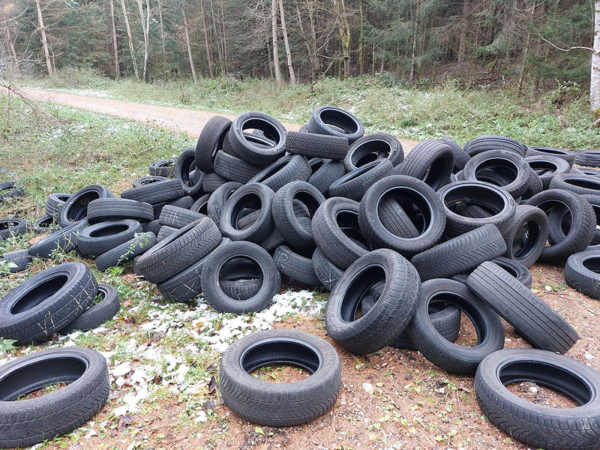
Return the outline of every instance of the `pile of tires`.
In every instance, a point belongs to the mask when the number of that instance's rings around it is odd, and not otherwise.
[[[399,140],[388,134],[365,135],[361,120],[338,108],[328,106],[317,108],[300,132],[287,132],[280,122],[264,113],[248,112],[232,120],[216,116],[205,125],[195,148],[185,149],[177,159],[152,163],[149,176],[140,178],[117,199],[104,186],[87,186],[48,210],[48,216],[62,228],[30,247],[28,256],[49,257],[58,249],[78,251],[104,270],[133,259],[135,272],[157,286],[167,302],[190,302],[201,295],[216,311],[239,314],[260,311],[268,307],[285,282],[331,290],[325,316],[327,333],[340,347],[357,354],[371,354],[386,346],[417,350],[435,365],[451,373],[476,376],[477,399],[494,425],[530,445],[547,448],[585,447],[599,444],[595,435],[583,436],[584,420],[562,412],[573,432],[556,441],[550,428],[534,433],[521,432],[523,405],[516,410],[509,395],[502,394],[506,401],[497,401],[495,395],[506,378],[543,381],[583,401],[589,400],[575,382],[565,386],[556,380],[579,376],[596,387],[598,377],[562,355],[580,339],[575,329],[531,291],[531,274],[528,268],[537,262],[566,265],[566,281],[593,298],[600,298],[600,236],[596,230],[600,216],[600,177],[573,167],[574,155],[559,149],[531,147],[503,136],[478,136],[462,147],[449,138],[424,140],[405,156]],[[315,418],[329,410],[339,391],[339,361],[329,347],[304,335],[253,334],[233,344],[223,357],[221,368],[223,398],[235,413],[257,423],[276,426],[295,425]],[[248,373],[274,361],[299,365],[314,374],[303,386],[293,384],[289,392],[273,391],[251,379]],[[512,326],[535,350],[505,350],[502,319]],[[474,346],[455,345],[464,315],[477,330]],[[539,366],[545,364],[558,372],[550,382],[539,374]],[[538,362],[531,364],[506,362],[525,358]],[[498,378],[508,363],[516,368]],[[534,420],[545,422],[543,414]]]

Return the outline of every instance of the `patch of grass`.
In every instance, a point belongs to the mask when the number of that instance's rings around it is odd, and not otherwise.
[[[17,84],[136,102],[231,113],[250,111],[261,111],[285,120],[306,124],[315,106],[330,104],[344,108],[356,114],[363,122],[368,132],[388,132],[404,137],[418,140],[451,136],[462,145],[469,139],[481,134],[502,134],[518,139],[529,145],[557,146],[571,149],[600,148],[600,135],[592,125],[593,117],[586,93],[577,85],[572,100],[562,103],[557,101],[557,92],[540,93],[532,90],[519,97],[513,90],[478,89],[465,91],[450,83],[427,90],[408,89],[402,84],[391,84],[383,77],[364,76],[343,81],[327,78],[310,85],[286,86],[280,93],[272,81],[252,79],[239,80],[231,78],[201,79],[197,84],[184,80],[146,84],[129,78],[118,82],[101,77],[89,70],[68,69],[51,80],[46,78],[16,80]]]

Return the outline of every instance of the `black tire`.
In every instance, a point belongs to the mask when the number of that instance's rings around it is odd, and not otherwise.
[[[495,150],[506,150],[514,152],[524,157],[527,150],[527,147],[515,139],[503,136],[498,136],[482,135],[468,141],[464,147],[464,151],[471,157],[483,152]]]
[[[513,198],[505,191],[495,186],[481,182],[463,181],[444,186],[438,193],[445,206],[446,216],[446,225],[445,234],[449,237],[455,237],[487,224],[495,224],[504,236],[510,228],[516,209],[516,204]],[[468,206],[478,206],[491,216],[485,217],[467,217],[459,212],[456,208],[460,204]]]
[[[235,118],[228,133],[228,138],[229,144],[233,150],[234,154],[252,164],[260,166],[268,166],[284,155],[286,147],[286,131],[282,124],[274,118],[266,114],[258,112],[247,112]],[[244,129],[249,129],[251,128],[261,130],[266,138],[272,141],[272,145],[256,145],[244,136]]]
[[[211,194],[204,194],[196,201],[194,203],[189,209],[193,212],[200,214],[204,216],[208,216],[208,202],[210,198]]]
[[[365,136],[355,141],[348,151],[343,163],[346,171],[351,172],[371,162],[384,159],[389,160],[392,164],[395,167],[404,161],[404,154],[402,146],[400,142],[396,137],[389,134],[380,133]]]
[[[242,183],[247,183],[260,172],[261,172],[262,168],[251,164],[240,158],[220,150],[217,153],[214,164],[214,169],[217,174],[228,180],[235,181]]]
[[[14,218],[12,219],[0,219],[0,241],[25,234],[27,231],[27,220],[20,218]]]
[[[345,170],[343,164],[338,161],[328,160],[320,158],[313,158],[307,162],[311,169],[312,173],[307,181],[314,186],[324,195],[328,195],[329,188],[333,182],[340,178],[345,174]]]
[[[161,160],[151,163],[149,167],[149,175],[154,176],[161,176],[167,178],[174,178],[176,159],[168,159],[166,160]]]
[[[99,256],[95,259],[96,267],[101,271],[105,271],[112,267],[116,267],[143,254],[157,244],[157,237],[152,233],[146,232],[136,235],[135,237],[120,245],[115,247]]]
[[[260,183],[267,186],[276,192],[285,185],[293,181],[307,181],[312,172],[307,160],[304,156],[298,155],[288,155],[281,158],[254,176],[249,182],[252,183]]]
[[[279,231],[275,228],[269,237],[268,237],[263,241],[259,244],[262,248],[269,252],[271,252],[281,245],[283,245],[286,243],[285,240]],[[302,225],[302,218],[300,218],[299,221]],[[310,219],[307,220],[310,221]]]
[[[532,287],[532,275],[529,269],[517,261],[504,257],[498,257],[491,260],[494,263],[506,271],[529,289]],[[463,273],[453,276],[452,279],[460,282],[465,283],[471,272],[463,272]]]
[[[0,379],[13,381],[8,382],[0,399],[0,447],[5,448],[25,447],[51,440],[58,435],[67,434],[84,424],[100,411],[108,400],[110,389],[107,360],[103,355],[93,350],[75,347],[41,351],[18,358],[0,367]],[[68,385],[54,392],[24,401],[16,401],[20,396],[54,384],[67,383]]]
[[[159,220],[163,208],[168,205],[185,209],[189,209],[194,203],[194,199],[189,196],[185,196],[169,202],[164,202],[159,204],[153,205],[154,212],[154,216],[155,220]]]
[[[331,184],[329,190],[330,197],[342,197],[358,201],[360,201],[367,190],[376,182],[392,174],[394,168],[392,164],[389,160],[378,160],[363,166],[352,172],[348,173]]]
[[[514,327],[516,331],[534,347],[554,352],[565,353],[576,343],[579,337],[575,329],[526,287],[503,269],[491,262],[485,262],[472,272],[467,281],[468,287],[475,293],[498,314]]]
[[[220,280],[220,286],[223,291],[228,297],[239,300],[246,300],[257,294],[262,284],[262,279],[244,279],[240,280]]]
[[[124,198],[156,205],[173,201],[185,196],[185,194],[179,180],[169,180],[167,181],[154,183],[127,190],[122,192],[120,197]]]
[[[348,112],[342,109],[330,106],[322,106],[315,109],[312,114],[308,124],[308,133],[337,136],[346,138],[351,143],[364,136],[364,126],[357,118]]]
[[[570,172],[570,165],[565,159],[555,156],[539,155],[537,156],[529,156],[525,158],[529,165],[539,176],[542,182],[544,190],[549,189],[550,183],[554,176],[561,174]]]
[[[410,217],[396,199],[391,197],[384,197],[379,203],[377,211],[380,222],[388,231],[397,236],[403,238],[415,238],[419,236],[420,232],[412,221]]]
[[[519,198],[526,192],[529,185],[531,168],[525,159],[515,152],[506,150],[495,150],[481,153],[471,158],[465,166],[463,171],[465,180],[486,182],[502,188],[515,198]]]
[[[244,240],[256,243],[260,243],[268,237],[274,229],[274,225],[271,211],[274,196],[274,192],[268,187],[259,183],[250,183],[236,190],[227,201],[222,210],[220,220],[220,228],[224,236],[228,237],[234,241],[240,241]],[[260,210],[259,216],[253,224],[242,230],[238,223],[243,210],[249,207],[255,210]]]
[[[316,134],[296,132],[291,131],[287,133],[286,149],[290,154],[303,155],[307,157],[313,157],[324,158],[334,160],[343,160],[347,155],[349,147],[348,139],[344,137]]]
[[[236,190],[243,186],[241,183],[235,182],[228,182],[221,186],[216,191],[212,193],[208,201],[207,206],[208,217],[209,217],[220,227],[220,218],[222,209],[226,202]]]
[[[186,209],[168,205],[166,205],[162,210],[159,220],[162,226],[166,226],[179,229],[193,222],[206,217],[205,215]]]
[[[481,410],[490,422],[511,437],[524,443],[533,448],[543,448],[547,450],[572,450],[595,449],[600,447],[600,433],[596,424],[600,422],[600,398],[594,394],[600,389],[600,375],[589,367],[568,357],[534,349],[506,349],[489,356],[480,364],[475,379],[475,394]],[[511,393],[505,386],[525,381],[530,381],[563,394],[580,404],[578,408],[556,408],[534,404]]]
[[[0,258],[0,267],[2,264],[6,264],[11,273],[16,273],[21,272],[26,270],[28,266],[31,262],[31,258],[26,250],[19,250],[21,251],[16,251],[4,253]]]
[[[217,311],[238,314],[261,311],[269,305],[274,295],[278,293],[281,287],[281,277],[271,256],[261,247],[250,242],[231,242],[215,250],[208,259],[202,270],[201,283],[202,291],[207,302]],[[219,284],[220,273],[223,266],[233,260],[240,258],[250,260],[260,271],[263,282],[259,291],[251,298],[244,300],[233,299],[225,294]]]
[[[157,236],[160,231],[161,226],[163,225],[159,222],[161,221],[157,219],[150,222],[143,224],[142,223],[142,228],[143,232],[150,232]]]
[[[25,190],[23,185],[19,182],[7,182],[5,183],[0,183],[0,202],[2,202],[12,198],[16,198],[21,197],[25,195]]]
[[[201,276],[204,265],[208,259],[210,259],[212,253],[210,253],[203,258],[175,276],[157,285],[158,289],[166,300],[170,302],[185,303],[192,301],[202,293],[201,282]],[[217,248],[221,247],[227,243],[232,242],[227,238],[223,238],[221,242],[218,244]]]
[[[97,283],[91,271],[83,263],[75,262],[55,266],[35,275],[7,294],[0,303],[0,338],[17,340],[16,345],[26,345],[47,339],[73,321],[86,310],[95,298],[97,290]]]
[[[66,201],[59,213],[58,222],[63,228],[73,223],[86,219],[88,206],[94,200],[113,197],[112,195],[105,186],[97,185],[92,185],[83,188],[71,195],[68,201]]]
[[[47,259],[51,258],[54,252],[60,252],[67,253],[73,250],[77,247],[77,242],[79,234],[89,225],[86,219],[75,223],[56,231],[31,246],[28,251],[29,255],[41,258]]]
[[[375,352],[388,345],[406,328],[414,313],[419,295],[420,279],[416,269],[401,255],[389,249],[379,249],[361,257],[346,270],[331,293],[327,303],[325,318],[327,332],[335,342],[347,350],[357,354],[367,354]],[[386,283],[379,298],[367,314],[357,317],[363,298],[378,281]]]
[[[77,247],[79,252],[85,256],[98,256],[109,251],[115,247],[120,245],[134,238],[134,234],[142,232],[142,228],[139,222],[132,220],[122,220],[120,221],[114,221],[102,222],[85,228],[79,235],[77,239]]]
[[[282,245],[277,248],[273,255],[273,259],[279,271],[283,274],[296,281],[313,286],[319,286],[321,283],[315,272],[311,259],[301,255],[291,250],[288,246]]]
[[[553,148],[543,147],[527,147],[526,157],[534,156],[547,157],[553,157],[562,159],[566,161],[569,165],[571,168],[576,159],[576,155],[580,153],[580,152],[575,153],[567,150]]]
[[[511,227],[505,235],[506,243],[506,251],[505,256],[515,260],[527,267],[532,266],[538,259],[544,250],[548,236],[548,219],[544,211],[536,207],[527,205],[520,205],[516,208],[516,212]]]
[[[424,182],[413,177],[396,175],[387,177],[377,182],[370,187],[361,201],[359,209],[359,225],[367,241],[375,248],[391,248],[405,255],[411,256],[434,246],[440,239],[444,231],[446,222],[444,210],[444,206],[435,191]],[[382,215],[386,217],[383,221],[389,222],[393,218],[404,221],[404,217],[390,217],[390,211],[380,210],[382,200],[395,201],[402,212],[411,211],[412,216],[407,216],[408,220],[407,224],[415,226],[419,236],[407,238],[393,233],[390,229],[385,227],[381,219]],[[397,230],[402,223],[392,229]]]
[[[71,196],[71,194],[63,193],[51,193],[48,197],[46,203],[46,214],[53,217],[57,221],[62,208]]]
[[[578,194],[569,191],[553,189],[541,192],[530,199],[525,204],[540,208],[548,217],[550,231],[555,220],[562,220],[565,212],[571,213],[572,224],[562,241],[553,241],[549,231],[551,245],[544,248],[538,260],[542,262],[546,262],[555,264],[565,260],[572,254],[585,250],[593,239],[596,227],[596,218],[592,206]]]
[[[298,218],[294,210],[294,202],[299,201],[308,208],[310,217],[313,217],[321,204],[325,202],[325,197],[313,186],[306,182],[296,181],[286,185],[275,194],[272,204],[272,217],[276,227],[285,239],[294,249],[303,250],[313,249],[315,244],[312,232],[312,228],[304,227],[299,223]]]
[[[600,299],[600,250],[588,250],[571,255],[568,259],[565,268],[565,279],[568,285],[574,289],[592,298]]]
[[[574,160],[575,163],[582,166],[595,167],[600,167],[600,151],[596,150],[582,150],[584,151],[579,151],[573,154]]]
[[[156,236],[157,242],[159,242],[163,240],[170,235],[178,231],[180,229],[169,226],[162,226],[159,231],[159,232]]]
[[[343,274],[345,272],[336,266],[330,261],[325,256],[318,247],[313,254],[312,259],[313,268],[316,276],[327,290],[332,291]]]
[[[213,116],[204,126],[199,136],[195,150],[195,159],[197,169],[207,174],[214,171],[213,163],[217,152],[223,148],[223,142],[231,126],[232,121],[222,116]]]
[[[121,304],[117,290],[112,286],[104,284],[98,284],[98,291],[97,295],[102,295],[102,300],[86,309],[81,315],[63,329],[59,330],[59,334],[63,335],[67,335],[76,330],[85,331],[97,328],[107,321],[112,319],[119,312]]]
[[[429,139],[421,142],[411,150],[405,158],[403,163],[397,166],[393,173],[399,175],[403,175],[415,177],[423,181],[437,191],[441,187],[449,183],[454,167],[454,153],[451,147],[447,143],[431,139]]]
[[[203,180],[204,174],[198,170],[196,170],[196,164],[195,162],[196,148],[187,148],[178,157],[175,167],[175,178],[180,181],[182,189],[186,195],[194,196],[202,191]]]
[[[529,199],[535,195],[543,191],[544,189],[542,181],[538,174],[534,170],[530,168],[529,171],[529,178],[528,185],[526,190],[523,194],[518,200],[520,204]]]
[[[268,426],[293,426],[308,422],[326,414],[335,404],[341,385],[341,362],[336,350],[326,341],[310,334],[291,330],[267,330],[253,333],[233,343],[223,354],[220,369],[220,390],[225,404],[237,415],[256,424]],[[297,382],[276,384],[260,381],[248,374],[264,366],[281,363],[294,365],[309,371],[312,375],[306,379]]]
[[[595,176],[581,175],[569,173],[557,175],[551,180],[550,189],[556,189],[567,190],[582,195],[600,195],[600,178]]]
[[[149,282],[157,284],[167,280],[180,273],[204,257],[216,248],[222,238],[214,222],[206,218],[190,224],[169,236],[142,255],[138,261],[138,269]]]
[[[452,306],[444,307],[443,305],[439,305],[442,309],[430,307],[429,316],[433,326],[438,333],[445,339],[450,342],[455,342],[460,332],[461,320],[461,310]],[[413,350],[418,350],[405,329],[394,341],[391,346],[395,348]]]
[[[352,200],[337,197],[329,199],[320,206],[313,218],[312,225],[313,237],[315,242],[326,258],[339,268],[345,270],[356,260],[373,249],[365,239],[360,229],[358,216],[359,204]]]
[[[206,173],[203,179],[202,190],[207,193],[212,193],[214,192],[223,185],[229,182],[228,180],[215,173]]]
[[[168,181],[168,177],[159,176],[155,176],[147,175],[149,176],[144,176],[140,177],[133,181],[132,186],[134,188],[158,182]]]
[[[119,198],[105,198],[92,201],[88,207],[88,223],[93,224],[98,222],[131,219],[140,222],[148,222],[154,220],[154,213],[152,205],[136,201]]]
[[[55,222],[53,216],[46,215],[37,219],[33,227],[33,231],[37,234],[42,234],[47,233],[56,228],[60,226]],[[1,223],[0,226],[1,228]]]
[[[433,279],[425,282],[421,285],[420,297],[416,311],[407,330],[411,340],[424,357],[440,368],[454,374],[473,375],[476,371],[479,364],[486,356],[503,348],[504,344],[504,330],[498,315],[473,293],[462,283],[453,280],[439,279]],[[429,314],[430,306],[439,303],[458,308],[470,319],[477,333],[477,345],[471,347],[461,346],[448,341],[436,331]]]
[[[461,273],[470,271],[485,261],[501,256],[506,252],[506,243],[496,226],[490,224],[476,229],[436,246],[413,257],[411,261],[419,273],[423,281],[435,278],[448,278]]]
[[[449,137],[441,137],[440,141],[450,146],[454,154],[454,166],[453,173],[457,173],[463,170],[466,164],[467,164],[471,157],[465,152],[461,146],[457,144],[454,140]]]
[[[600,230],[597,225],[600,225],[600,195],[582,195],[583,198],[589,202],[593,209],[595,214],[596,220],[596,227],[592,241],[590,245],[596,245],[600,244]]]

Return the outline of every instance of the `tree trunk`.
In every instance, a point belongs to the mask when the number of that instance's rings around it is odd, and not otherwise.
[[[520,96],[524,80],[525,72],[527,64],[527,59],[529,55],[531,39],[531,30],[528,28],[525,45],[523,53],[523,57],[518,81],[518,89],[517,91]],[[535,14],[536,4],[535,0],[534,1],[531,7],[530,19],[529,19],[532,24]]]
[[[593,111],[597,120],[600,116],[600,1],[595,1],[595,19],[594,38],[591,68],[590,98],[592,111]]]
[[[218,59],[219,59],[220,73],[223,74],[224,72],[224,61],[222,47],[222,41],[219,37],[219,32],[217,26],[217,17],[214,10],[213,0],[209,0],[212,27],[214,34],[214,40],[216,44]]]
[[[346,10],[344,0],[334,0],[334,4],[336,7],[338,18],[338,28],[340,39],[342,54],[341,62],[343,63],[339,73],[340,79],[348,78],[350,75],[350,62],[351,58],[350,55],[351,31],[348,23]]]
[[[110,0],[110,10],[112,29],[112,41],[114,53],[113,52],[114,57],[115,71],[115,80],[119,80],[120,72],[119,68],[118,53],[117,42],[116,27],[114,9],[114,0]]]
[[[121,4],[125,21],[129,44],[133,67],[136,79],[139,80],[139,76],[135,54],[132,36],[131,30],[128,18],[125,0],[121,0]]]
[[[468,18],[470,10],[469,0],[463,0],[462,17],[462,21],[460,29],[459,42],[459,46],[457,59],[459,64],[463,63],[465,59],[466,53],[466,48],[467,44],[466,42],[469,23]]]
[[[38,19],[38,25],[40,30],[41,36],[41,40],[45,56],[48,74],[51,78],[53,75],[53,69],[51,60],[49,50],[46,33],[46,29],[44,25],[43,17],[41,8],[40,4],[40,0],[36,0],[36,4]]]
[[[364,73],[364,58],[363,51],[364,29],[364,21],[363,4],[363,0],[359,0],[359,16],[360,20],[359,25],[359,29],[358,52],[358,56],[359,74],[361,77]]]
[[[321,66],[318,53],[317,38],[316,30],[315,25],[314,12],[313,10],[314,4],[309,1],[307,3],[308,7],[309,17],[311,36],[311,64],[315,73],[320,73],[321,69]]]
[[[15,70],[16,70],[18,74],[21,74],[20,68],[19,61],[12,38],[10,30],[10,25],[7,20],[5,23],[5,28],[7,40],[12,54],[15,66]]]
[[[166,53],[166,36],[164,31],[164,27],[162,13],[162,1],[158,0],[158,6],[159,18],[161,37],[161,41],[163,61],[163,72],[164,78],[166,81],[167,77]]]
[[[223,46],[225,65],[225,71],[227,74],[228,70],[228,66],[229,62],[228,54],[227,39],[225,21],[224,9],[223,0],[220,0],[220,10],[222,22],[221,24],[222,26],[222,36]]]
[[[296,78],[295,73],[293,68],[291,52],[289,44],[287,31],[286,27],[284,9],[283,4],[283,0],[279,0],[279,8],[281,16],[281,26],[283,34],[284,43],[287,57],[287,62],[291,84],[296,84]]]
[[[204,5],[204,1],[200,0],[201,13],[201,17],[203,28],[204,33],[206,50],[210,77],[214,78],[212,63],[212,59],[211,55],[209,39],[208,34],[208,30],[206,24],[205,12]]]
[[[419,16],[420,0],[417,0],[415,13],[414,20],[413,39],[411,57],[411,67],[409,79],[411,83],[414,82],[415,77],[416,59],[417,35],[418,32]]]
[[[192,52],[189,34],[188,24],[187,19],[184,0],[181,0],[182,11],[184,27],[185,34],[188,54],[191,69],[194,83],[197,84],[197,79],[195,67],[194,65]]]
[[[149,35],[150,17],[151,13],[150,9],[149,0],[146,0],[146,16],[144,17],[143,5],[142,0],[137,0],[138,7],[141,19],[141,22],[144,39],[144,55],[143,78],[143,82],[148,82],[148,73],[149,53],[149,49],[150,39]]]
[[[282,84],[280,68],[279,63],[278,40],[277,23],[277,0],[271,0],[272,6],[271,10],[272,22],[272,28],[273,50],[273,62],[276,81],[278,90],[282,90]]]

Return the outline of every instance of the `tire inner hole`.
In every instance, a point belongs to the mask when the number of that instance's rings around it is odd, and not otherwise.
[[[371,162],[381,159],[387,159],[391,151],[390,145],[383,140],[376,139],[378,140],[372,140],[365,142],[356,148],[354,150],[351,159],[352,164],[356,167],[361,167]]]
[[[253,193],[249,193],[242,196],[234,205],[232,209],[230,226],[237,230],[242,230],[253,225],[254,221],[248,224],[248,220],[240,222],[241,219],[262,209],[262,202],[260,196]]]
[[[506,205],[504,198],[496,192],[489,188],[484,186],[459,186],[446,192],[443,199],[448,209],[456,214],[465,217],[470,217],[463,212],[461,208],[457,208],[458,204],[468,208],[472,206],[477,206],[483,211],[491,217],[497,215],[502,212]]]
[[[341,307],[341,317],[344,322],[352,322],[363,317],[362,303],[367,297],[367,303],[371,302],[376,303],[385,287],[386,281],[386,275],[385,271],[382,266],[369,266],[356,276],[354,280],[349,285],[345,292]]]
[[[13,227],[17,226],[19,223],[15,221],[9,221],[7,222],[1,222],[0,225],[0,230],[6,230]]]
[[[0,401],[13,401],[22,399],[24,397],[42,390],[41,396],[57,389],[44,389],[55,386],[63,387],[77,380],[83,375],[87,368],[86,362],[75,358],[65,357],[60,357],[39,361],[12,371],[10,374],[0,381]],[[36,398],[41,395],[35,395]]]
[[[352,240],[355,244],[368,251],[372,250],[371,246],[367,243],[360,230],[357,213],[350,211],[341,211],[336,214],[336,221],[338,226],[345,236]]]
[[[514,257],[518,259],[523,259],[529,256],[536,247],[541,235],[541,228],[538,222],[534,221],[527,221],[517,232],[513,241],[512,249]]]
[[[485,320],[478,309],[459,294],[452,292],[436,292],[428,300],[428,312],[432,306],[436,306],[444,305],[453,306],[461,310],[460,330],[454,344],[461,347],[468,347],[473,348],[483,344],[488,338],[488,333]]]
[[[241,367],[252,376],[265,381],[284,382],[301,381],[314,373],[322,366],[322,357],[312,348],[296,341],[283,339],[270,342],[261,343],[250,348],[241,357]]]
[[[222,266],[219,272],[219,285],[222,291],[229,297],[238,300],[246,300],[256,295],[262,286],[263,282],[263,274],[261,268],[255,261],[250,258],[244,257],[235,257],[225,262]]]
[[[578,377],[567,371],[549,364],[545,364],[533,361],[517,362],[503,366],[499,372],[500,380],[510,392],[527,401],[552,408],[572,408],[584,405],[590,401],[592,395],[586,383]]]
[[[90,237],[97,238],[111,236],[121,233],[129,229],[128,225],[113,225],[111,226],[103,227],[93,231],[90,233]]]
[[[481,162],[475,169],[475,178],[479,181],[487,182],[497,186],[507,186],[516,180],[519,174],[519,169],[512,161],[501,158],[493,158]]]
[[[388,192],[382,196],[377,209],[379,220],[387,231],[395,235],[406,238],[414,238],[424,233],[430,226],[432,222],[432,210],[428,202],[422,195],[411,189],[405,189],[400,187]]]
[[[242,128],[245,140],[254,144],[261,144],[265,146],[269,145],[268,141],[272,141],[274,145],[270,145],[272,147],[278,144],[281,140],[280,134],[276,127],[261,119],[250,119],[243,123]],[[252,133],[255,129],[261,132],[267,140],[258,135]]]
[[[65,286],[69,279],[66,275],[60,275],[49,279],[32,289],[20,298],[11,309],[11,314],[18,314],[30,310],[52,296],[62,288]]]
[[[335,110],[323,109],[320,114],[321,121],[329,127],[339,132],[347,134],[352,134],[358,132],[358,126],[356,122],[350,117],[346,114]]]
[[[87,207],[89,203],[95,200],[100,198],[100,194],[94,191],[85,194],[77,199],[77,201],[73,202],[69,211],[67,215],[68,220],[73,221],[77,221],[81,220],[87,216]]]

